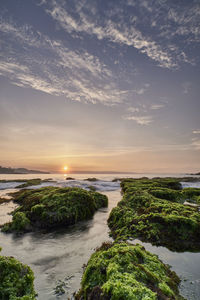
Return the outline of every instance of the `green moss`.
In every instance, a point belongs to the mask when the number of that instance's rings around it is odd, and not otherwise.
[[[171,250],[182,251],[199,251],[200,247],[200,241],[199,237],[200,227],[200,215],[197,207],[191,207],[183,205],[184,200],[198,203],[198,200],[200,189],[189,188],[180,190],[178,179],[166,178],[149,180],[145,179],[127,179],[121,182],[122,188],[124,192],[124,197],[118,204],[118,206],[111,211],[108,221],[108,224],[111,230],[111,234],[116,240],[124,239],[122,240],[138,238],[146,242],[150,242],[155,245],[165,246]]]
[[[25,231],[29,231],[30,225],[30,220],[27,218],[25,213],[21,212],[17,212],[13,215],[13,219],[11,224],[10,225],[6,224],[3,228],[2,230],[3,232],[14,231],[18,232]]]
[[[0,183],[4,183],[15,182],[22,183],[16,188],[23,188],[33,185],[39,185],[44,182],[53,182],[51,178],[45,179],[43,180],[39,178],[34,178],[36,179],[21,179],[5,180],[0,180]]]
[[[132,300],[145,299],[151,300],[160,299],[183,299],[178,292],[178,285],[180,281],[176,274],[160,261],[157,256],[146,251],[142,246],[138,245],[134,246],[126,243],[118,243],[116,244],[104,243],[91,257],[84,272],[81,284],[81,289],[76,296],[76,299],[108,299],[119,300],[128,299]]]
[[[88,181],[94,182],[99,180],[98,179],[94,177],[91,177],[83,180]]]
[[[200,204],[200,200],[199,202],[200,196],[200,189],[198,188],[184,188],[182,191],[182,197],[186,200],[190,202],[197,203],[195,204]]]
[[[155,188],[148,189],[148,192],[152,195],[158,198],[167,200],[175,202],[177,202],[181,201],[182,197],[181,196],[180,191],[167,188],[157,188],[159,187]]]
[[[36,179],[25,180],[25,183],[24,183],[16,187],[19,188],[25,188],[29,186],[38,185],[42,184],[44,182],[49,182],[52,180],[41,180],[40,178],[36,178]]]
[[[108,204],[108,199],[106,196],[96,192],[91,192],[78,188],[68,188],[48,187],[30,190],[22,190],[13,194],[14,201],[21,205],[13,212],[13,220],[10,224],[5,224],[3,228],[4,233],[14,231],[21,232],[38,229],[49,229],[59,227],[65,227],[74,224],[79,221],[88,219],[92,217],[95,211],[101,207],[106,207]]]
[[[91,191],[95,192],[96,191],[96,187],[90,185],[89,187],[88,185],[88,189]]]
[[[15,259],[16,258],[10,257],[0,256],[0,300],[35,300],[36,296],[33,283],[34,279],[34,275],[32,271],[29,266],[23,264]]]

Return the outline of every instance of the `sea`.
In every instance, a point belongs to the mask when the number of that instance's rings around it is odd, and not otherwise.
[[[113,241],[109,234],[109,229],[107,225],[107,221],[110,211],[115,207],[122,197],[120,189],[120,181],[111,181],[116,178],[167,177],[184,177],[189,175],[181,174],[159,174],[141,173],[139,174],[26,174],[0,174],[0,180],[12,180],[37,178],[46,179],[52,179],[52,182],[45,182],[38,186],[32,186],[29,188],[38,188],[42,186],[55,186],[62,187],[73,186],[87,189],[91,186],[95,187],[97,191],[102,193],[108,196],[109,202],[108,208],[103,208],[97,211],[92,219],[78,223],[66,229],[62,229],[47,233],[38,232],[36,233],[27,233],[23,235],[5,234],[0,231],[0,247],[2,247],[1,255],[12,256],[31,267],[35,275],[35,289],[38,294],[38,300],[74,299],[73,293],[79,290],[83,272],[83,268],[96,248],[106,241]],[[200,253],[182,252],[173,252],[164,247],[159,247],[153,246],[149,243],[143,243],[139,240],[135,240],[131,243],[139,243],[145,247],[145,249],[157,255],[165,263],[171,266],[171,269],[175,271],[182,281],[179,288],[182,296],[189,300],[200,300]],[[0,224],[10,221],[12,217],[10,213],[16,208],[16,204],[11,201],[0,205]],[[6,183],[0,183],[0,197],[5,197],[10,198],[8,194],[17,190],[18,182],[10,182]],[[200,188],[200,182],[184,182],[184,178],[181,182],[183,187],[193,187]],[[60,284],[64,287],[65,293],[60,295],[55,294],[55,287]],[[84,179],[96,177],[99,180],[92,182]],[[67,177],[72,177],[74,180],[66,180]]]

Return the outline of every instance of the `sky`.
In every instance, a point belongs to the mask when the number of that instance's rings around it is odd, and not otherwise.
[[[195,172],[200,171],[200,55],[200,0],[73,0],[0,0],[0,155],[0,165],[4,166],[32,168],[54,172],[59,172],[64,166],[68,166],[69,172],[88,171],[145,172]]]

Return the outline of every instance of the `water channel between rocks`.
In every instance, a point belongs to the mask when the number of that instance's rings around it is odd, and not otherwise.
[[[6,234],[0,233],[0,246],[3,248],[2,255],[13,256],[22,262],[28,264],[34,272],[35,276],[35,288],[38,294],[38,300],[73,299],[73,292],[80,288],[80,283],[83,271],[83,266],[88,260],[96,247],[100,246],[102,242],[110,240],[108,233],[107,219],[111,209],[116,206],[121,197],[120,188],[111,191],[101,192],[108,196],[109,200],[109,207],[98,211],[91,220],[79,223],[67,229],[45,234],[41,233],[32,233],[21,236],[16,236],[12,234]],[[172,252],[163,247],[155,247],[150,244],[143,243],[146,249],[153,253],[157,254],[162,261],[172,266],[172,268],[182,280],[180,287],[181,293],[188,300],[200,300],[200,253],[180,253]],[[58,297],[55,293],[54,289],[60,281],[65,282],[65,287],[66,293]],[[137,239],[135,242],[141,243]]]
[[[79,223],[67,229],[45,234],[39,233],[32,233],[17,237],[11,234],[6,234],[0,233],[0,244],[3,249],[1,254],[15,257],[24,263],[28,264],[33,269],[35,276],[35,286],[39,300],[52,300],[57,298],[54,292],[54,290],[59,280],[66,282],[66,293],[58,298],[61,299],[65,299],[72,296],[73,292],[79,289],[83,270],[82,266],[86,263],[96,247],[101,245],[105,241],[110,239],[108,233],[107,220],[109,212],[117,203],[121,198],[120,190],[104,192],[109,198],[109,207],[107,208],[101,209],[95,214],[93,219]]]

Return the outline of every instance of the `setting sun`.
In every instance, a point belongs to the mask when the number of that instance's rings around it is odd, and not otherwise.
[[[64,170],[67,171],[68,170],[68,166],[64,166]]]

